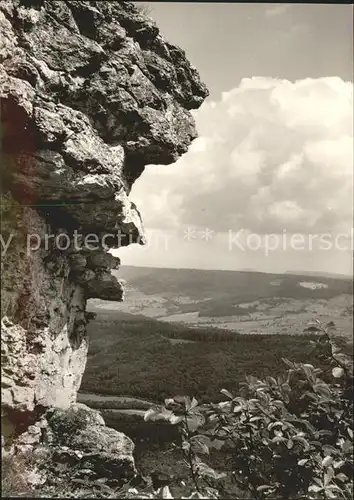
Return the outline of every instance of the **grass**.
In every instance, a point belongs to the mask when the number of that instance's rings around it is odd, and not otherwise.
[[[309,341],[315,337],[311,334],[299,336],[283,335],[241,335],[228,331],[209,328],[195,330],[181,325],[164,323],[142,317],[116,313],[99,314],[96,319],[90,322],[88,329],[90,340],[89,356],[81,388],[85,392],[137,397],[161,403],[164,398],[179,395],[188,395],[197,397],[201,402],[220,399],[220,388],[235,390],[246,375],[252,374],[258,377],[281,374],[284,367],[281,357],[288,357],[295,361],[313,362],[312,349]],[[187,343],[171,343],[170,339],[182,338],[194,341]]]

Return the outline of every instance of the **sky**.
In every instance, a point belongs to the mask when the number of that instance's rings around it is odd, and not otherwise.
[[[175,164],[167,166],[148,166],[133,187],[130,197],[141,211],[148,238],[147,246],[132,245],[117,252],[125,265],[214,269],[251,269],[264,272],[309,271],[352,274],[353,256],[353,5],[283,4],[150,2],[144,4],[168,41],[181,46],[209,89],[210,95],[200,109],[193,112],[199,137]]]

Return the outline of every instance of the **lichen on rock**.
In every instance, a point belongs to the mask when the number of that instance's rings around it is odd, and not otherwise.
[[[85,305],[88,298],[123,300],[123,286],[110,272],[119,267],[119,260],[108,253],[109,249],[136,243],[145,244],[144,231],[139,210],[128,198],[132,184],[142,173],[146,164],[170,164],[187,150],[196,133],[191,110],[199,107],[208,93],[183,51],[167,42],[154,23],[129,2],[22,0],[0,0],[0,55],[2,238],[10,244],[2,254],[2,263],[3,419],[16,435],[22,433],[51,407],[69,409],[75,403],[86,361],[87,346]]]

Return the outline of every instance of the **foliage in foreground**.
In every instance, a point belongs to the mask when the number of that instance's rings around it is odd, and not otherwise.
[[[271,499],[341,499],[351,499],[353,495],[353,423],[352,419],[353,401],[353,366],[352,359],[335,346],[327,329],[318,322],[311,329],[319,334],[314,346],[319,356],[327,362],[327,370],[321,370],[310,364],[296,363],[283,359],[288,368],[283,375],[276,378],[270,377],[260,380],[255,377],[247,377],[238,395],[222,389],[226,400],[220,403],[199,405],[196,399],[187,397],[167,399],[163,409],[151,409],[145,415],[146,420],[168,420],[179,427],[182,447],[186,463],[190,471],[192,487],[183,498],[217,498],[226,496],[225,479],[229,475],[241,497],[259,500]],[[201,456],[208,457],[212,443],[220,443],[232,454],[233,466],[230,474],[215,472]],[[149,498],[174,498],[167,488],[155,495],[151,494]]]
[[[166,399],[164,406],[150,409],[145,413],[145,420],[165,420],[178,427],[180,439],[176,445],[180,447],[191,479],[178,487],[163,485],[155,491],[151,484],[144,489],[127,484],[121,490],[109,490],[101,497],[110,498],[239,498],[257,500],[337,499],[350,500],[353,495],[353,398],[353,360],[334,343],[330,335],[330,323],[324,328],[319,322],[308,329],[318,336],[313,342],[314,358],[320,360],[322,369],[316,368],[311,364],[294,362],[283,359],[287,369],[275,377],[267,376],[263,379],[252,376],[247,377],[236,394],[225,389],[221,391],[223,401],[201,404],[193,397],[177,397]],[[55,492],[42,488],[34,493],[31,485],[23,475],[25,469],[30,469],[36,474],[35,465],[13,463],[10,457],[5,478],[5,493],[24,490],[36,496],[61,496],[56,485]],[[230,470],[217,470],[211,465],[213,449],[222,447],[222,451],[232,459]],[[87,490],[78,491],[65,484],[63,488],[63,496],[74,498],[87,498]]]

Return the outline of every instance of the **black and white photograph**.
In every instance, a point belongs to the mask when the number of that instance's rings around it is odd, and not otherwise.
[[[353,266],[354,260],[353,3],[305,3],[78,0],[0,0],[1,348],[1,488],[2,498],[301,500],[351,500],[353,496]]]

